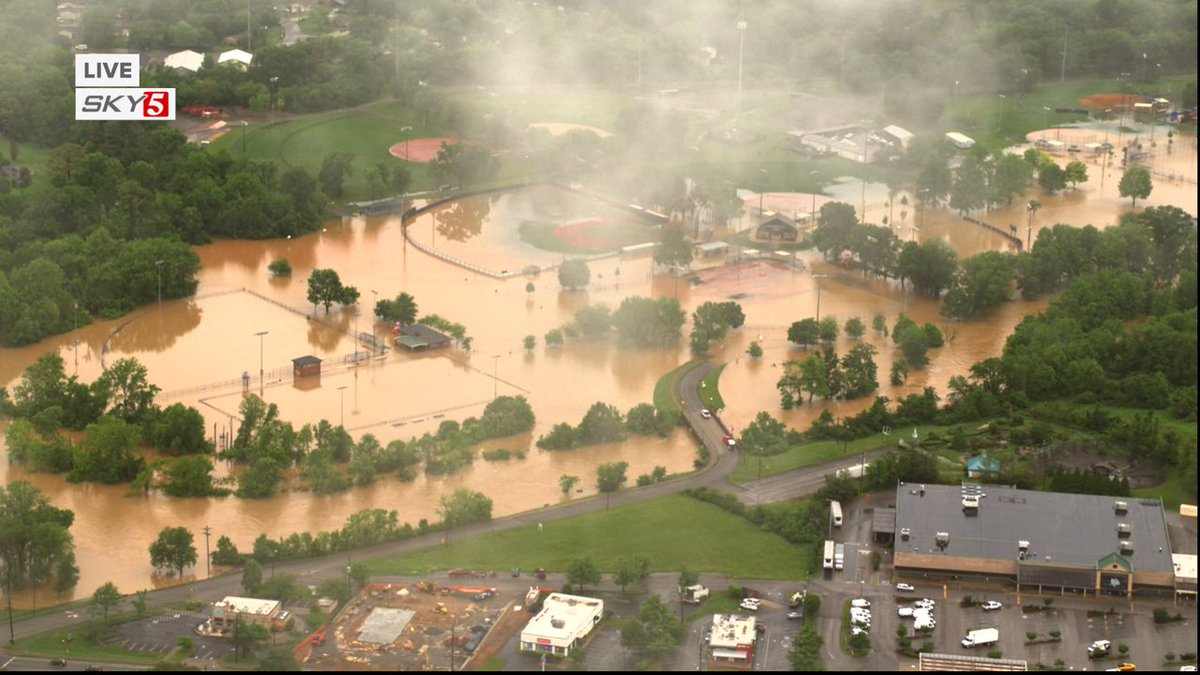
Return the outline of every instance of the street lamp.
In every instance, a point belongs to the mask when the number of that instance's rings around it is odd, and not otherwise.
[[[1031,251],[1032,222],[1034,215],[1041,205],[1037,200],[1030,200],[1027,204],[1028,217],[1027,236],[1026,249]]]
[[[760,193],[759,216],[761,220],[764,216],[764,205],[763,203],[764,193],[762,189],[760,189],[759,195]],[[759,168],[759,170],[764,176],[768,176],[768,170]],[[763,180],[766,181],[765,177]]]
[[[344,391],[348,386],[343,385],[338,387],[340,408],[339,417],[339,426],[344,427]],[[349,566],[347,569],[349,575]],[[349,587],[349,581],[348,583],[348,589]]]
[[[77,334],[73,338],[74,351],[75,373],[77,376],[78,368],[78,344],[79,340]],[[77,300],[74,304],[74,310],[73,314],[74,318],[74,324],[73,333],[77,333],[78,325],[78,304]]]
[[[274,125],[275,121],[276,97],[277,83],[279,79],[279,76],[274,76],[268,79],[271,85],[271,110],[270,125]]]
[[[820,303],[820,294],[821,288],[820,279],[826,278],[828,276],[825,274],[812,274],[812,277],[817,280],[817,292],[816,315],[816,320],[819,325],[820,319],[819,315]]]
[[[411,161],[409,157],[409,137],[407,134],[405,137],[405,142],[404,161]],[[407,132],[411,132],[413,128],[410,126],[404,126],[399,130],[403,133]]]
[[[242,156],[245,157],[247,151],[246,148],[246,132],[249,122],[244,120],[242,122],[242,127],[243,131],[242,136]]]
[[[497,399],[498,371],[498,360],[501,356],[498,354],[492,356],[493,360],[494,369],[493,378],[493,400]]]
[[[372,289],[371,292],[373,295],[373,305],[372,328],[372,349],[374,350],[377,344],[376,331],[376,327],[377,295],[377,291]]]
[[[263,357],[264,353],[264,337],[269,331],[261,331],[254,334],[260,338],[260,395],[261,395],[265,386],[265,380],[264,361]]]
[[[744,34],[747,24],[744,20],[738,20],[737,25],[739,33],[739,48],[738,71],[737,98],[738,113],[740,114],[742,106],[742,83],[743,61]]]
[[[810,217],[810,229],[815,228],[817,218],[815,204],[815,191],[811,192]],[[819,173],[816,169],[815,170],[810,171],[810,177],[815,176]]]
[[[155,263],[156,267],[158,283],[158,304],[162,305],[161,304],[161,267],[165,260],[157,260]]]

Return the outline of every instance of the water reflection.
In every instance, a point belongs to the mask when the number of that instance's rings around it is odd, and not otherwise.
[[[491,195],[482,195],[461,200],[439,208],[433,211],[433,217],[437,224],[436,229],[438,234],[444,239],[458,242],[464,242],[481,233],[482,226],[490,211]]]

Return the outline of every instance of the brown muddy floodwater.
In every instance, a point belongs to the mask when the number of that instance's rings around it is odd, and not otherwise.
[[[1005,338],[1025,315],[1043,310],[1046,302],[1013,301],[982,321],[955,323],[940,318],[936,302],[907,294],[896,285],[822,262],[814,251],[799,254],[797,269],[780,260],[732,258],[705,265],[695,286],[653,273],[649,256],[593,260],[591,283],[584,291],[561,292],[554,272],[498,279],[437,259],[404,240],[398,217],[336,219],[308,236],[267,242],[223,241],[197,249],[202,261],[197,296],[146,307],[116,321],[98,323],[26,348],[0,350],[0,384],[11,385],[39,354],[57,350],[71,372],[90,382],[114,359],[133,356],[148,367],[151,382],[161,387],[160,404],[183,403],[201,410],[214,437],[228,432],[242,396],[242,375],[296,427],[322,419],[343,423],[356,438],[370,432],[384,443],[433,431],[442,420],[477,416],[495,395],[525,395],[538,416],[533,434],[487,444],[525,452],[525,458],[490,463],[481,459],[452,477],[424,477],[407,484],[389,478],[325,498],[296,490],[268,500],[170,498],[160,494],[126,497],[127,486],[71,485],[62,476],[26,473],[21,466],[0,462],[3,480],[31,480],[55,505],[75,511],[73,534],[82,577],[74,593],[58,596],[39,588],[39,605],[85,596],[109,580],[126,593],[180,581],[156,576],[149,563],[148,546],[165,526],[186,526],[198,539],[206,524],[247,551],[255,537],[334,529],[361,508],[395,509],[403,522],[435,517],[438,497],[464,485],[492,497],[496,517],[594,493],[595,467],[601,462],[627,461],[629,481],[661,464],[672,473],[690,471],[696,447],[687,432],[679,430],[667,439],[632,437],[625,443],[554,453],[540,452],[532,443],[557,422],[577,423],[596,400],[625,409],[650,400],[658,377],[689,359],[686,338],[672,349],[622,350],[607,342],[575,343],[549,350],[542,344],[545,332],[571,321],[575,311],[591,302],[616,308],[625,296],[677,296],[689,313],[704,301],[738,300],[748,323],[714,350],[715,359],[729,362],[720,381],[727,422],[738,431],[764,409],[802,430],[826,407],[839,417],[856,413],[871,401],[819,402],[784,413],[775,386],[783,361],[804,355],[785,340],[789,323],[815,314],[819,298],[813,271],[826,274],[819,291],[821,316],[886,316],[890,326],[901,311],[942,326],[949,344],[931,352],[931,367],[913,373],[903,388],[885,384],[896,350],[889,341],[867,335],[878,348],[879,394],[897,398],[931,385],[943,392],[950,377],[966,373],[971,363],[1000,353]],[[521,242],[516,229],[523,222],[570,223],[592,218],[621,219],[611,207],[552,187],[474,198],[422,216],[410,226],[418,243],[477,267],[498,272],[555,264],[563,258]],[[356,362],[351,355],[369,350],[366,338],[357,348],[352,335],[388,334],[388,326],[371,322],[373,300],[395,297],[402,290],[415,296],[421,314],[434,313],[464,325],[474,344],[469,352],[457,348],[414,355],[395,348]],[[1004,239],[937,209],[920,213],[885,201],[867,205],[871,220],[891,211],[896,232],[907,238],[942,237],[964,257],[986,250],[1010,250]],[[306,281],[313,268],[333,268],[362,294],[358,308],[316,310],[306,302]],[[1093,215],[1090,200],[1104,202],[1100,212],[1120,208],[1106,190],[1081,188],[1078,195],[1044,199],[1039,224],[1053,211],[1060,222],[1106,226],[1110,221]],[[307,355],[324,359],[320,379],[293,385],[291,359]],[[556,483],[563,474],[582,476],[579,493],[564,498]],[[295,271],[290,279],[271,279],[266,266],[286,257]],[[760,335],[766,356],[752,361],[743,352]],[[521,344],[525,335],[536,335],[538,346],[528,353]],[[999,211],[984,218],[998,224],[1010,217]],[[844,336],[835,347],[842,352],[850,346]],[[190,574],[206,574],[201,563]],[[28,606],[28,595],[13,600]]]

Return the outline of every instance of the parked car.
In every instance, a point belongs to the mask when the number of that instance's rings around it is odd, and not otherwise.
[[[863,627],[852,625],[850,631],[851,635],[869,634],[869,627]]]
[[[851,606],[857,608],[869,608],[871,605],[870,601],[864,598],[856,598],[851,600]]]
[[[803,613],[798,611],[790,611],[786,616],[787,620],[801,620],[803,617]]]
[[[739,606],[743,609],[750,611],[758,611],[759,607],[759,600],[751,598],[747,598],[742,600]]]
[[[49,666],[64,667],[68,664],[65,658],[53,658],[49,660]]]
[[[982,609],[985,611],[991,611],[998,610],[1002,608],[1002,603],[992,600],[993,601],[988,601],[982,604]]]
[[[903,617],[913,617],[914,613],[914,608],[905,606],[901,606],[897,608],[898,616]]]
[[[935,601],[928,599],[922,599],[914,602],[914,607],[919,608],[933,609],[935,605]]]
[[[914,592],[915,588],[911,585],[906,583],[896,583],[896,591],[901,592]]]
[[[708,419],[712,417],[712,414],[710,410],[706,409],[701,409],[700,413],[702,417],[703,418]]]

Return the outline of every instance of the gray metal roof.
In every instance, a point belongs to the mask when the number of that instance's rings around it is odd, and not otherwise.
[[[920,484],[899,484],[896,501],[896,528],[910,530],[908,541],[898,538],[895,544],[897,552],[938,553],[937,533],[948,533],[945,555],[979,558],[1013,560],[1018,558],[1019,541],[1029,541],[1025,560],[1072,565],[1093,565],[1108,554],[1118,553],[1137,570],[1173,571],[1170,545],[1162,506],[1158,500],[1030,491],[998,486],[954,485],[925,485],[923,498]],[[980,494],[979,507],[973,516],[961,506],[964,490]],[[1118,525],[1122,523],[1129,524],[1131,531],[1128,537],[1118,537]],[[1118,515],[1113,506],[1118,500],[1127,504],[1127,512]],[[1121,552],[1121,540],[1132,541],[1133,552]]]

